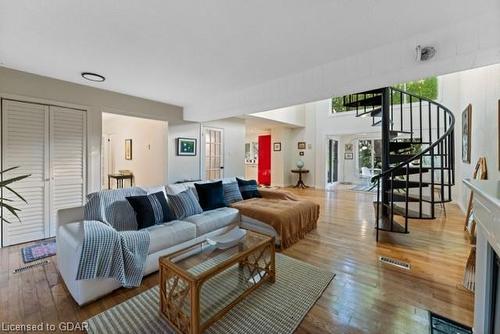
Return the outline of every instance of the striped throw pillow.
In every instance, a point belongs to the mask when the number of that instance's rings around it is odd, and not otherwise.
[[[225,204],[228,205],[243,200],[243,198],[239,189],[238,184],[237,182],[232,182],[228,183],[223,183],[224,199]]]
[[[129,203],[135,211],[138,229],[146,228],[157,224],[161,224],[173,220],[174,218],[169,209],[164,193],[162,191],[153,194],[140,196],[131,196],[126,198]]]
[[[191,189],[186,190],[174,195],[168,194],[169,202],[174,214],[177,219],[182,219],[193,215],[202,213],[203,211],[196,197]]]

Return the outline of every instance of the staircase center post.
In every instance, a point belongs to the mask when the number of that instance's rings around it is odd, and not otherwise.
[[[382,143],[382,171],[387,171],[390,167],[390,122],[391,124],[390,116],[391,94],[391,87],[387,87],[383,89],[382,102],[382,114],[381,127],[382,135],[381,133]],[[386,217],[388,216],[389,193],[388,192],[390,189],[388,176],[384,176],[382,179],[382,203],[387,205],[382,205],[382,215]]]

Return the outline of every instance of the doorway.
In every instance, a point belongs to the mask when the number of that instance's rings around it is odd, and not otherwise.
[[[203,144],[204,152],[204,159],[203,163],[204,175],[206,180],[213,180],[222,179],[224,176],[224,142],[223,129],[216,128],[204,127],[203,130],[204,146]]]
[[[327,183],[333,183],[338,181],[338,140],[332,139],[328,139],[327,157]]]

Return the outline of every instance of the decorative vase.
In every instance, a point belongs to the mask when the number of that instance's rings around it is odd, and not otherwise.
[[[296,163],[296,165],[298,169],[302,169],[304,167],[304,163],[300,158]]]

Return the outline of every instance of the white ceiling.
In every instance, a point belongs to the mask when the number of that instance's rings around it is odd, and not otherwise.
[[[499,0],[428,0],[412,1],[390,0],[260,0],[249,1],[233,0],[192,1],[154,0],[130,1],[10,0],[0,0],[0,65],[60,79],[99,87],[132,95],[183,106],[189,119],[202,120],[261,111],[308,101],[341,91],[335,88],[355,89],[349,82],[349,75],[366,69],[373,76],[380,68],[386,72],[392,72],[386,63],[393,60],[381,57],[379,66],[363,67],[365,58],[359,58],[351,66],[319,83],[321,87],[312,91],[286,88],[288,94],[283,93],[279,80],[295,75],[295,82],[311,70],[326,69],[328,65],[361,55],[386,45],[401,48],[395,41],[406,41],[402,55],[411,59],[419,36],[438,45],[438,55],[449,47],[439,36],[453,39],[454,53],[448,55],[457,69],[465,67],[456,61],[457,48],[462,47],[464,54],[475,52],[476,59],[467,66],[476,66],[500,58],[500,53],[483,60],[477,60],[477,49],[491,52],[500,46]],[[107,81],[96,85],[80,78],[81,71],[93,71],[106,76]],[[479,39],[477,27],[485,27],[486,38]],[[266,87],[273,87],[273,96],[263,97]],[[444,27],[452,27],[450,34],[444,33]],[[472,27],[463,34],[462,25]],[[480,40],[477,45],[470,46],[472,40]],[[405,75],[410,77],[427,71],[423,71]],[[402,68],[394,67],[394,74]]]

